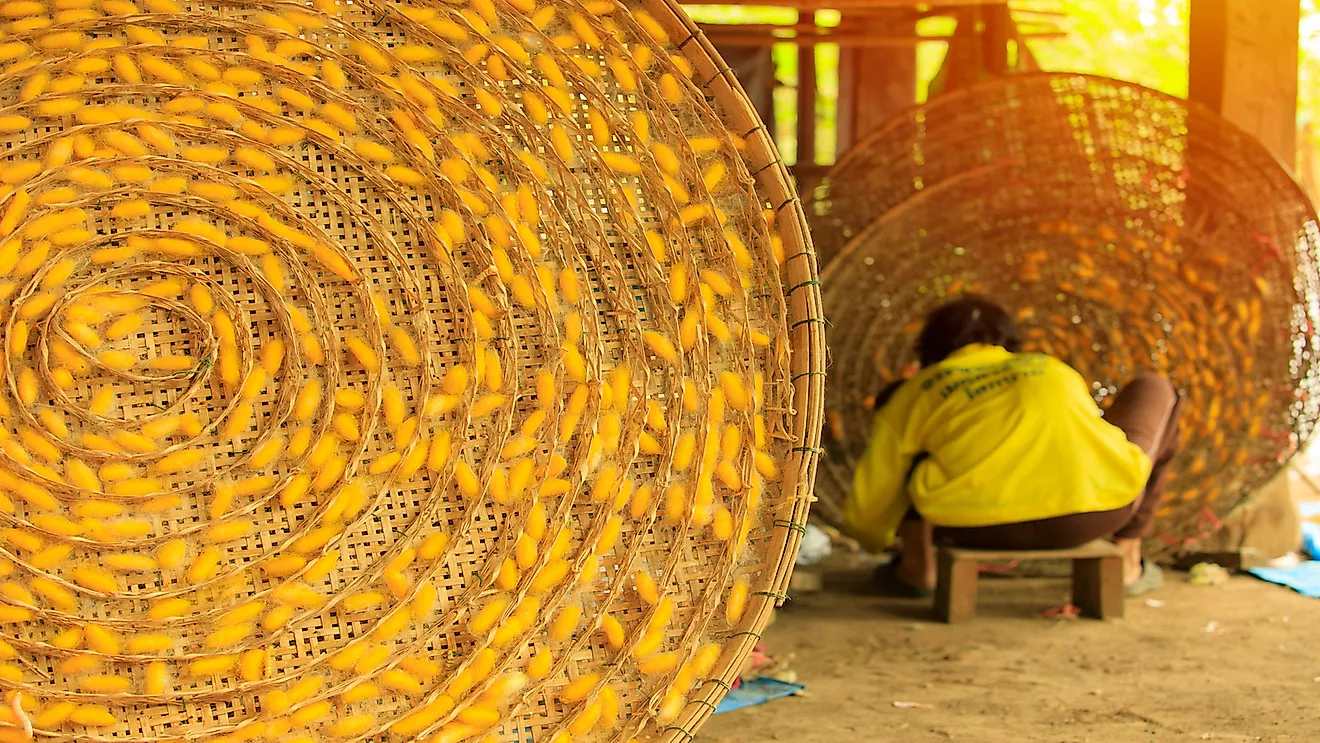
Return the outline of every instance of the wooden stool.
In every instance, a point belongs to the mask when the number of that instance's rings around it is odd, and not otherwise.
[[[975,550],[941,546],[938,551],[938,579],[935,607],[937,616],[946,623],[968,622],[975,614],[979,563],[1000,560],[1072,560],[1072,602],[1085,616],[1098,619],[1121,618],[1124,612],[1123,562],[1120,551],[1110,542],[1099,540],[1072,549],[1028,551]]]

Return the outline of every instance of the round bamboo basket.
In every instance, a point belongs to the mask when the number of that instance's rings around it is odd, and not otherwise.
[[[5,300],[0,447],[0,740],[167,741],[686,741],[728,688],[786,587],[810,502],[823,415],[824,340],[818,277],[801,207],[770,139],[728,70],[674,2],[505,0],[434,3],[151,0],[6,0],[0,3],[0,288]]]
[[[806,205],[822,260],[827,317],[834,318],[825,440],[828,453],[817,486],[822,517],[837,521],[872,420],[874,397],[883,385],[911,371],[914,339],[926,312],[963,292],[986,295],[1017,313],[1031,349],[1056,355],[1088,378],[1101,405],[1138,372],[1167,374],[1184,390],[1183,449],[1173,466],[1151,547],[1158,551],[1184,547],[1217,528],[1220,519],[1275,473],[1312,433],[1318,412],[1316,350],[1318,302],[1316,215],[1301,189],[1259,143],[1208,110],[1130,83],[1072,74],[1033,74],[1003,78],[941,97],[896,118],[845,155]]]

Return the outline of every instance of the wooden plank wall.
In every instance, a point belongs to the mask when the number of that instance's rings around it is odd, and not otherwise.
[[[1290,169],[1296,167],[1296,119],[1298,87],[1300,0],[1192,0],[1190,17],[1190,63],[1189,98],[1209,106],[1256,137]]]

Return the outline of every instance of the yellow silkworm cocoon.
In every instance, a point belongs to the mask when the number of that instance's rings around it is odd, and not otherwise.
[[[302,579],[306,582],[311,583],[315,583],[319,582],[329,575],[336,565],[340,555],[337,550],[331,550],[310,564],[303,574]]]
[[[287,712],[290,706],[287,691],[277,689],[266,693],[261,699],[261,704],[262,710],[272,715],[279,715]]]
[[[301,726],[310,724],[323,719],[333,710],[333,704],[328,700],[322,700],[300,708],[292,713],[289,719],[290,723],[295,726]]]
[[[283,583],[272,592],[272,596],[277,602],[297,607],[317,606],[324,600],[322,596],[309,587],[295,583]]]
[[[672,104],[679,104],[682,100],[682,89],[676,77],[670,73],[666,73],[661,76],[659,83],[660,91],[663,98],[668,102]]]
[[[611,614],[605,614],[601,620],[601,628],[607,639],[607,641],[611,647],[618,649],[622,647],[625,641],[625,634],[622,626],[618,620]]]
[[[722,484],[729,489],[735,491],[741,490],[742,482],[741,476],[732,462],[728,460],[724,460],[719,463],[716,468],[716,475]]]
[[[642,335],[645,344],[655,355],[668,362],[673,363],[677,361],[677,352],[672,342],[662,334],[654,331],[644,331]]]
[[[478,612],[469,623],[469,630],[475,635],[484,636],[494,627],[495,623],[510,605],[510,599],[507,595],[501,594],[495,597]]]
[[[31,610],[22,607],[12,606],[0,606],[0,623],[21,623],[30,621],[33,616]],[[49,600],[59,608],[70,610],[76,608],[77,602],[65,591],[60,600],[47,596]],[[33,582],[35,589],[36,578]]]
[[[748,399],[746,388],[741,378],[732,372],[725,371],[720,373],[720,383],[724,396],[725,403],[734,410],[742,410],[747,407]]]
[[[91,704],[84,704],[77,707],[68,713],[67,719],[75,724],[93,727],[111,726],[119,723],[118,719],[103,706]]]
[[[68,322],[64,324],[64,329],[76,341],[82,345],[89,348],[94,348],[101,345],[102,341],[99,335],[86,324],[79,322]],[[11,353],[15,353],[14,350],[17,346],[16,342],[11,339],[10,345]]]
[[[537,573],[531,583],[531,590],[535,592],[544,592],[550,590],[563,581],[567,575],[570,565],[566,560],[554,560],[548,564]]]
[[[422,542],[418,549],[418,556],[426,560],[434,560],[440,556],[444,551],[448,544],[448,536],[440,531],[427,536]]]
[[[239,663],[240,676],[244,681],[253,682],[260,680],[265,676],[267,654],[265,650],[260,648],[253,648],[243,652],[240,656]]]
[[[476,474],[465,460],[460,458],[456,463],[455,468],[455,476],[461,494],[468,498],[474,498],[480,494],[481,490],[481,484]]]
[[[103,559],[110,568],[124,572],[138,572],[155,570],[157,566],[156,560],[148,556],[128,554],[108,554]]]
[[[403,394],[394,384],[386,384],[382,389],[382,409],[386,422],[391,429],[398,429],[405,419],[405,411]]]
[[[423,684],[417,679],[402,669],[391,669],[381,673],[378,679],[383,686],[410,696],[420,696],[423,692]]]
[[[282,367],[286,351],[285,341],[277,337],[269,340],[263,345],[261,353],[261,365],[267,374],[272,376],[278,373]]]
[[[26,405],[30,405],[35,401],[39,391],[39,382],[35,371],[29,368],[25,368],[19,373],[17,383],[20,401]]]
[[[663,653],[652,656],[641,661],[638,665],[639,670],[644,674],[651,675],[657,675],[665,673],[677,666],[678,658],[675,653]]]
[[[288,621],[292,618],[294,611],[294,607],[286,604],[282,604],[271,609],[262,620],[262,628],[269,632],[276,630],[286,625]]]
[[[293,409],[294,418],[301,422],[310,421],[321,401],[321,384],[319,380],[311,379],[303,386],[296,397]]]
[[[204,643],[208,648],[218,649],[239,643],[252,633],[253,628],[252,624],[239,624],[217,630],[206,637]]]
[[[35,568],[39,570],[49,570],[55,568],[67,558],[71,551],[70,545],[53,545],[36,553],[29,559],[29,563]]]
[[[389,330],[392,344],[404,363],[409,366],[418,366],[422,359],[416,344],[411,336],[401,326],[395,326]]]
[[[730,625],[736,624],[742,617],[745,610],[749,592],[748,583],[743,579],[738,579],[731,588],[730,593],[725,605],[725,617]]]
[[[117,581],[109,572],[97,567],[86,565],[73,569],[71,576],[74,582],[88,589],[104,593],[116,593],[118,589]]]
[[[402,453],[395,451],[383,455],[371,461],[368,467],[369,474],[378,475],[389,471],[398,465],[402,460]]]
[[[174,433],[180,426],[180,416],[168,416],[144,423],[141,429],[142,435],[154,439],[164,438]]]
[[[371,591],[351,595],[344,599],[341,605],[345,611],[350,612],[363,611],[369,609],[377,608],[384,603],[384,596],[379,592]]]
[[[566,731],[572,735],[584,735],[591,731],[596,725],[601,716],[602,705],[598,700],[590,704],[571,721]]]
[[[280,456],[284,446],[283,436],[275,435],[263,442],[253,449],[249,464],[254,468],[264,468]]]
[[[321,467],[334,455],[339,443],[337,435],[333,434],[328,434],[317,441],[308,457],[308,464],[311,468],[316,469]]]
[[[120,652],[121,644],[120,638],[110,631],[98,625],[90,624],[83,627],[88,648],[104,655],[115,655]]]
[[[599,673],[589,673],[578,677],[565,686],[560,692],[560,698],[566,702],[576,702],[585,699],[594,689],[599,681]]]
[[[126,692],[130,686],[130,680],[124,677],[109,675],[99,675],[86,678],[81,682],[81,690],[91,693],[107,693],[112,694]]]
[[[286,459],[295,459],[302,456],[310,445],[313,432],[311,428],[306,426],[301,426],[290,437],[286,452]]]
[[[333,88],[337,90],[343,89],[347,84],[347,77],[342,67],[333,60],[327,59],[322,61],[321,68],[321,79]]]
[[[356,714],[340,718],[326,729],[326,733],[332,737],[341,738],[347,738],[356,737],[366,732],[375,724],[375,716],[367,714]]]
[[[336,432],[346,441],[355,442],[360,439],[360,432],[356,417],[349,413],[342,413],[334,416],[332,420],[332,426]]]
[[[344,344],[349,353],[366,369],[371,372],[377,372],[380,367],[380,361],[376,351],[369,346],[366,341],[355,335],[350,335],[345,338]]]
[[[44,427],[53,435],[59,438],[64,438],[68,436],[69,430],[62,415],[56,411],[47,409],[40,410],[38,415]]]
[[[340,694],[339,698],[343,704],[351,704],[375,697],[380,696],[379,687],[371,682],[359,682],[344,692]]]
[[[261,563],[262,569],[268,576],[278,578],[286,577],[295,573],[307,565],[307,561],[304,557],[297,555],[280,555]]]
[[[44,598],[56,607],[65,610],[72,610],[78,606],[78,602],[72,593],[49,578],[38,577],[32,579],[29,583],[33,591]],[[17,616],[23,612],[14,612],[9,617]],[[9,621],[25,621],[22,619],[16,619],[10,618]],[[0,606],[0,610],[7,608]],[[17,607],[7,607],[9,608],[17,609]]]
[[[517,585],[519,581],[520,575],[516,562],[511,558],[505,558],[497,574],[496,581],[496,585],[503,590],[513,590]]]
[[[208,547],[197,556],[187,571],[187,578],[189,582],[195,584],[203,582],[215,577],[219,571],[219,563],[220,555],[218,550],[213,547]]]
[[[582,614],[582,606],[572,604],[563,608],[555,618],[549,630],[549,635],[552,641],[562,641],[570,638],[580,622]]]
[[[180,567],[183,563],[187,551],[186,543],[182,540],[172,540],[164,543],[158,548],[156,557],[158,563],[162,568],[169,569]]]
[[[145,673],[145,693],[153,695],[162,695],[170,692],[170,678],[166,664],[161,661],[153,661],[147,665]]]
[[[548,675],[553,664],[553,657],[548,648],[541,648],[528,663],[527,671],[530,678],[540,680]]]
[[[635,175],[641,173],[641,167],[637,160],[622,154],[602,151],[600,156],[605,165],[612,170],[625,175]]]
[[[347,464],[345,457],[336,455],[331,458],[312,480],[312,488],[314,492],[323,492],[337,483],[346,470]]]

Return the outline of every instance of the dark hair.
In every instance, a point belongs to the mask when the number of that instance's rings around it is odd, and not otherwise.
[[[941,362],[963,347],[975,344],[999,346],[1014,352],[1019,350],[1021,343],[1019,330],[1015,322],[1003,308],[989,300],[974,296],[965,296],[957,300],[944,304],[930,313],[918,338],[916,348],[921,366],[926,367]]]

